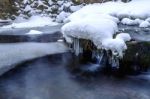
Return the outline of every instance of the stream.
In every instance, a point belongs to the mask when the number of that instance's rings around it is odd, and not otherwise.
[[[41,44],[35,47],[39,47],[39,51],[36,53],[40,54],[42,53],[41,57],[27,58],[31,55],[38,55],[36,54],[32,54],[35,52],[36,48],[33,50],[30,49],[26,60],[21,62],[18,62],[18,64],[9,64],[16,68],[14,68],[0,76],[0,99],[150,99],[150,74],[149,72],[141,75],[133,76],[128,76],[119,78],[111,75],[106,75],[102,73],[94,74],[90,75],[85,73],[85,74],[77,70],[78,71],[73,71],[72,67],[76,67],[76,65],[80,66],[82,64],[73,64],[77,61],[75,60],[73,55],[69,52],[64,51],[58,54],[49,52],[49,47],[45,48],[47,49],[40,47],[46,44],[44,43],[39,43]],[[19,48],[23,50],[22,45]],[[4,45],[2,42],[0,46]],[[4,32],[4,30],[1,34],[1,36]],[[2,51],[6,52],[8,51],[4,50]],[[47,53],[44,53],[46,49]],[[10,62],[7,59],[6,62]],[[29,47],[33,45],[28,45]],[[16,34],[14,31],[14,35]],[[89,64],[87,65],[91,65],[93,64]],[[23,32],[21,35],[24,34]],[[24,49],[26,46],[25,44]],[[15,52],[18,53],[18,51]],[[18,30],[13,30],[16,31]],[[25,30],[20,30],[23,31]],[[18,31],[17,34],[19,33]],[[51,43],[53,42],[48,42]],[[13,46],[15,45],[10,45]],[[23,51],[21,52],[24,53]]]
[[[73,59],[71,54],[69,53],[65,53],[63,54],[59,54],[51,55],[25,62],[21,64],[20,64],[14,69],[8,72],[2,76],[0,78],[0,99],[61,99],[114,99],[150,99],[150,81],[149,79],[145,80],[141,79],[138,77],[131,77],[117,78],[112,76],[108,76],[101,74],[94,76],[87,77],[87,76],[80,75],[80,73],[74,73],[72,72],[67,68],[73,65],[72,64]]]

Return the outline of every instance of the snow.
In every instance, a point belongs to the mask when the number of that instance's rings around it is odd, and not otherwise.
[[[68,23],[67,23],[62,27],[62,31],[64,36],[69,43],[73,42],[72,41],[72,37],[79,38],[88,39],[92,41],[96,45],[98,49],[103,49],[110,50],[113,52],[117,52],[121,58],[123,55],[123,51],[127,49],[126,42],[131,40],[131,38],[129,34],[125,33],[117,34],[115,38],[114,35],[117,32],[118,28],[117,24],[120,22],[121,23],[127,25],[139,25],[139,27],[146,27],[150,26],[150,22],[149,24],[150,18],[150,8],[149,3],[150,5],[150,0],[131,0],[133,1],[127,3],[119,2],[109,2],[100,4],[94,3],[96,4],[90,4],[82,8],[78,11],[70,15],[67,19]]]
[[[150,26],[150,23],[148,21],[145,21],[141,22],[142,23],[138,26],[141,27],[146,27]]]
[[[10,19],[6,20],[4,20],[0,19],[0,23],[11,22],[12,22]]]
[[[119,21],[112,17],[107,15],[102,15],[100,16],[97,14],[93,15],[88,15],[83,18],[85,19],[78,19],[78,21],[72,21],[66,24],[62,27],[62,31],[64,35],[65,38],[66,36],[66,41],[70,43],[73,42],[68,38],[71,37],[87,39],[91,40],[97,47],[97,48],[101,49],[112,50],[112,52],[116,52],[116,50],[121,58],[123,53],[122,52],[126,49],[127,49],[125,42],[130,40],[132,38],[129,36],[130,35],[125,33],[119,34],[115,37],[117,38],[113,38],[113,36],[117,31],[118,30],[117,23]]]
[[[32,10],[31,6],[29,5],[27,5],[24,10],[24,11],[28,11]]]
[[[116,37],[117,39],[121,39],[125,41],[130,41],[131,39],[130,35],[127,33],[119,33],[121,34],[117,34]]]
[[[145,20],[146,21],[150,22],[150,17]]]
[[[42,34],[43,32],[35,30],[31,30],[27,33],[25,33],[29,35],[38,34]]]
[[[15,18],[20,17],[20,15],[24,18],[29,18],[30,16],[39,15],[49,16],[50,17],[54,20],[56,20],[57,16],[58,18],[61,12],[70,13],[71,13],[78,10],[84,6],[83,4],[79,5],[74,4],[72,1],[73,0],[26,0],[18,1],[19,0],[15,1],[15,6],[16,6],[18,10],[17,13],[19,14],[15,15]],[[62,22],[64,21],[59,21]]]
[[[47,26],[51,26],[58,25],[58,23],[51,21],[53,20],[49,17],[43,16],[32,16],[31,18],[25,21],[17,23],[17,22],[10,25],[4,26],[1,28],[25,28],[38,27]]]
[[[134,20],[136,22],[134,23],[140,24],[145,20],[142,20],[138,18]]]
[[[94,40],[96,43],[96,40],[100,39],[101,40],[104,38],[102,37],[107,37],[111,38],[111,37],[117,30],[117,24],[113,21],[106,18],[105,17],[99,18],[97,17],[96,19],[96,16],[93,16],[93,19],[92,16],[87,17],[89,16],[86,17],[83,19],[79,21],[72,21],[66,24],[62,27],[62,32],[66,34],[64,35],[69,35],[74,37],[88,39]],[[95,36],[93,35],[97,34],[99,35]],[[102,35],[104,36],[101,36]]]
[[[71,11],[74,12],[80,10],[82,7],[82,5],[78,5],[76,6],[70,6]]]
[[[65,20],[70,14],[70,13],[62,11],[56,18],[56,21],[59,22],[65,22]]]
[[[23,2],[25,5],[28,1],[29,0],[23,0]]]
[[[120,18],[136,18],[145,19],[149,17],[150,17],[150,8],[149,3],[150,5],[150,0],[132,0],[132,1],[127,3],[119,2],[108,2],[100,4],[96,3],[94,4],[90,4],[84,7],[80,10],[75,13],[74,13],[68,18],[71,20],[75,17],[77,16],[81,18],[84,14],[84,16],[91,14],[91,15],[94,14],[105,14],[113,16]]]
[[[4,44],[0,44],[0,62],[1,60],[0,65],[0,75],[2,74],[10,69],[12,69],[15,64],[20,63],[24,61],[25,61],[48,55],[59,53],[63,53],[68,51],[67,47],[62,43],[58,42],[54,42],[56,43],[18,43]]]
[[[115,55],[116,55],[120,57],[123,57],[123,51],[127,49],[127,47],[125,43],[122,39],[105,39],[102,43],[103,49],[107,50],[111,50],[114,56]]]
[[[140,22],[137,20],[132,20],[128,18],[123,18],[121,21],[122,24],[129,25],[136,25]]]
[[[103,46],[105,50],[111,50],[115,56],[115,54],[117,54],[121,57],[123,57],[123,50],[124,52],[127,48],[126,44],[125,43],[126,41],[130,41],[131,39],[130,35],[126,33],[119,33],[121,34],[117,34],[116,37],[117,38],[112,39],[114,38],[110,39],[111,38],[107,39],[104,39],[103,43],[102,41],[102,46]]]

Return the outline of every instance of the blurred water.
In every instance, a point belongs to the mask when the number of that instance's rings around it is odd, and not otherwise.
[[[70,53],[65,53],[63,54],[51,55],[31,61],[29,61],[19,65],[17,68],[11,71],[0,77],[0,99],[150,99],[150,82],[147,80],[142,80],[137,78],[131,79],[133,78],[123,78],[121,79],[110,76],[105,76],[101,74],[95,77],[90,76],[86,77],[79,73],[72,73],[68,67],[69,67],[73,66],[72,62],[74,61]]]
[[[3,35],[26,35],[26,33],[27,33],[31,30],[35,30],[43,32],[43,34],[52,34],[56,32],[59,32],[61,28],[62,25],[60,24],[61,25],[51,26],[38,27],[30,28],[9,28],[11,29],[5,28],[7,29],[3,28],[0,27],[0,34]]]

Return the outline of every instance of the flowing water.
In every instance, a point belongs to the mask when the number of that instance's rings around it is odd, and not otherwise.
[[[96,75],[98,76],[93,76],[83,75],[80,73],[76,71],[77,72],[73,72],[67,67],[69,67],[73,66],[72,62],[75,61],[70,53],[65,53],[63,54],[52,55],[26,62],[21,64],[16,68],[8,72],[4,75],[0,77],[0,99],[150,99],[150,80],[145,80],[134,77],[116,78],[112,76],[108,76],[101,74]]]

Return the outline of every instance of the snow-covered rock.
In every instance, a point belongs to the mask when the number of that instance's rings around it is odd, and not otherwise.
[[[134,20],[136,22],[134,23],[140,24],[145,20],[143,20],[138,18]]]
[[[56,21],[59,22],[64,22],[65,20],[71,13],[66,12],[62,11],[56,18]]]
[[[56,18],[56,21],[61,22],[63,21],[61,20],[59,20],[61,19],[57,17],[61,17],[62,19],[62,13],[66,12],[64,13],[66,13],[65,17],[67,14],[67,13],[71,13],[78,10],[82,7],[83,7],[82,3],[81,5],[77,5],[72,2],[72,0],[24,0],[22,1],[15,1],[15,4],[18,9],[19,9],[18,11],[19,17],[28,18],[31,16],[38,15],[36,14],[47,16],[53,18],[54,21]],[[16,19],[18,17],[17,15]]]
[[[138,19],[137,21],[129,19],[130,18],[123,18],[121,21],[122,24],[129,25],[137,25],[138,23]]]
[[[118,22],[115,17],[112,17],[108,15],[102,15],[96,14],[94,15],[88,15],[84,16],[83,14],[84,19],[83,19],[77,16],[76,18],[77,19],[72,19],[72,21],[66,24],[62,27],[62,31],[64,35],[64,37],[68,37],[65,39],[70,43],[71,40],[67,38],[72,37],[86,39],[88,39],[92,41],[97,47],[99,49],[112,50],[112,52],[118,52],[119,56],[122,57],[123,55],[122,51],[123,52],[126,48],[127,49],[125,42],[130,40],[130,36],[129,35],[124,33],[119,35],[115,37],[117,38],[113,38],[113,36],[117,31],[118,30],[117,23]],[[78,17],[78,20],[77,18]]]
[[[28,20],[23,20],[23,22],[21,22],[17,23],[17,22],[10,25],[4,26],[1,28],[27,28],[36,27],[49,26],[53,26],[58,24],[58,23],[51,21],[53,20],[49,17],[41,16],[33,16]]]
[[[150,22],[150,17],[145,20],[146,21]]]
[[[144,21],[138,26],[141,27],[146,27],[150,26],[150,23],[148,21]]]

